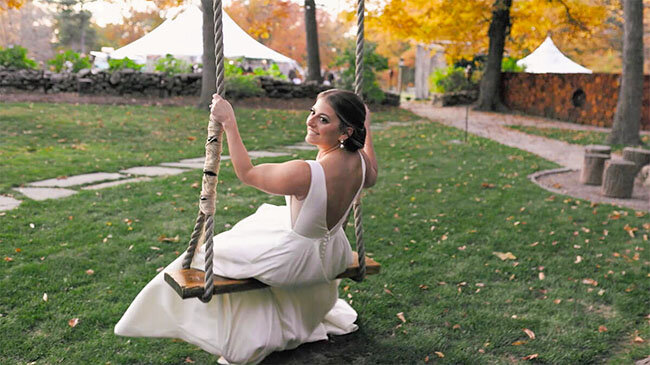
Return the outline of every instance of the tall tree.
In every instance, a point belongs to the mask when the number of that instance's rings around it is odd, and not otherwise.
[[[307,74],[306,81],[315,81],[319,83],[322,82],[320,58],[319,53],[319,47],[317,26],[316,17],[316,8],[314,0],[305,0],[304,4],[305,12],[305,21],[307,56]]]
[[[624,24],[623,51],[623,71],[621,75],[621,80],[617,105],[612,129],[607,139],[607,143],[614,144],[636,145],[641,144],[639,136],[639,130],[643,92],[643,3],[638,0],[623,0]]]
[[[44,62],[53,57],[54,53],[52,45],[50,41],[52,33],[52,26],[50,20],[53,17],[49,10],[44,7],[38,6],[32,2],[28,2],[19,9],[9,9],[4,11],[0,11],[0,47],[6,47],[12,45],[19,45],[27,49],[29,57],[39,62]]]
[[[202,61],[203,65],[202,74],[202,84],[199,104],[196,106],[200,109],[208,109],[212,99],[212,95],[216,92],[216,75],[215,52],[215,43],[213,9],[213,0],[201,0],[203,15],[203,23],[202,27],[203,39],[203,50]]]
[[[61,46],[74,49],[82,53],[86,53],[86,49],[94,47],[97,36],[96,31],[91,25],[90,20],[93,14],[84,8],[84,5],[94,0],[48,0],[49,3],[55,4],[58,10],[56,17],[56,23],[58,43]]]
[[[501,66],[505,44],[506,35],[509,33],[510,23],[510,9],[512,5],[512,0],[495,0],[492,11],[492,18],[488,32],[489,40],[489,51],[484,73],[480,83],[480,91],[477,109],[482,110],[497,110],[503,108],[500,98],[499,89],[501,78]]]

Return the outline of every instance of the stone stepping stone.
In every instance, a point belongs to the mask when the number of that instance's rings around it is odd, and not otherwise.
[[[201,169],[205,166],[203,162],[167,162],[165,163],[161,163],[160,166],[169,167],[183,168],[196,169]]]
[[[133,178],[122,180],[107,182],[83,187],[82,190],[97,190],[106,188],[125,184],[130,183],[142,182],[151,180],[151,178],[147,177],[136,177],[138,178]]]
[[[135,167],[119,171],[122,173],[132,175],[157,176],[177,175],[185,172],[189,170],[176,168],[167,167],[145,166]]]
[[[22,201],[6,196],[0,196],[0,211],[12,210],[20,205]]]
[[[50,199],[57,199],[66,197],[74,194],[78,191],[68,189],[58,188],[32,188],[22,187],[13,189],[17,191],[31,199],[39,201]]]
[[[307,144],[308,143],[299,143],[299,144],[287,146],[285,148],[289,149],[298,150],[317,150],[317,148],[315,146]]]
[[[261,151],[249,151],[248,153],[251,158],[271,157],[275,157],[286,156],[290,155],[289,153],[283,152]]]
[[[117,173],[111,173],[97,172],[99,173],[82,174],[59,179],[59,178],[50,179],[29,183],[28,186],[39,187],[67,187],[92,183],[100,181],[115,180],[124,178],[127,176]]]

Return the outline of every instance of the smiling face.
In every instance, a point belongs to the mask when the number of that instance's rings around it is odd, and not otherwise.
[[[348,136],[340,130],[340,121],[332,107],[326,102],[325,98],[319,98],[312,108],[306,121],[307,129],[307,134],[304,140],[308,143],[323,149],[328,149],[338,145],[340,140],[345,140]]]

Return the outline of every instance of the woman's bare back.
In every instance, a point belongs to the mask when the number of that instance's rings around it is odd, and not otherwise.
[[[328,158],[324,158],[319,162],[323,168],[325,176],[327,195],[327,212],[326,219],[328,229],[332,229],[341,219],[358,191],[361,185],[363,177],[361,158],[361,153],[346,153]]]

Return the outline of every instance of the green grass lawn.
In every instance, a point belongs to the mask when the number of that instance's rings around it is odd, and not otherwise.
[[[589,131],[554,128],[540,128],[531,126],[509,125],[508,128],[529,134],[558,140],[574,144],[587,145],[591,144],[606,145],[606,140],[608,133],[597,131]],[[626,146],[620,145],[612,145],[612,151],[620,151]],[[642,142],[646,143],[650,140],[650,136],[646,135],[642,135],[641,138]]]
[[[535,171],[557,166],[539,157],[471,135],[467,145],[449,142],[462,139],[462,132],[433,122],[388,128],[375,134],[381,178],[364,196],[364,226],[367,252],[382,264],[382,273],[359,283],[345,280],[339,292],[359,313],[359,332],[271,355],[264,363],[315,364],[363,363],[515,363],[532,354],[532,362],[549,364],[608,363],[625,364],[650,355],[650,214],[608,205],[592,205],[588,202],[552,194],[531,183],[525,176]],[[124,338],[113,335],[113,327],[139,290],[162,268],[184,250],[197,212],[199,170],[175,176],[97,191],[81,191],[72,197],[51,201],[24,201],[20,208],[0,214],[0,312],[0,363],[124,363],[181,364],[188,358],[197,363],[216,363],[216,357],[184,342],[165,339]],[[10,138],[2,138],[0,174],[5,189],[30,180],[91,171],[112,171],[122,168],[202,155],[205,117],[195,110],[175,108],[2,104],[0,119]],[[269,148],[292,144],[302,139],[306,112],[243,110],[236,111],[250,149]],[[282,204],[283,198],[269,196],[239,183],[227,161],[221,168],[215,232],[220,232],[252,212],[263,202]],[[56,134],[76,144],[86,143],[86,149],[63,148],[51,138],[34,139],[36,133],[44,137]],[[419,120],[403,111],[377,113],[375,120]],[[49,143],[62,157],[27,150],[30,143]],[[23,165],[36,165],[48,159],[50,164],[27,174]],[[34,110],[44,110],[48,118],[30,122]],[[97,132],[96,118],[101,113],[105,129],[112,133]],[[65,129],[45,120],[71,120]],[[314,152],[299,152],[299,158],[314,158]],[[80,319],[74,328],[67,323],[74,318]],[[178,243],[161,239],[179,236]]]

